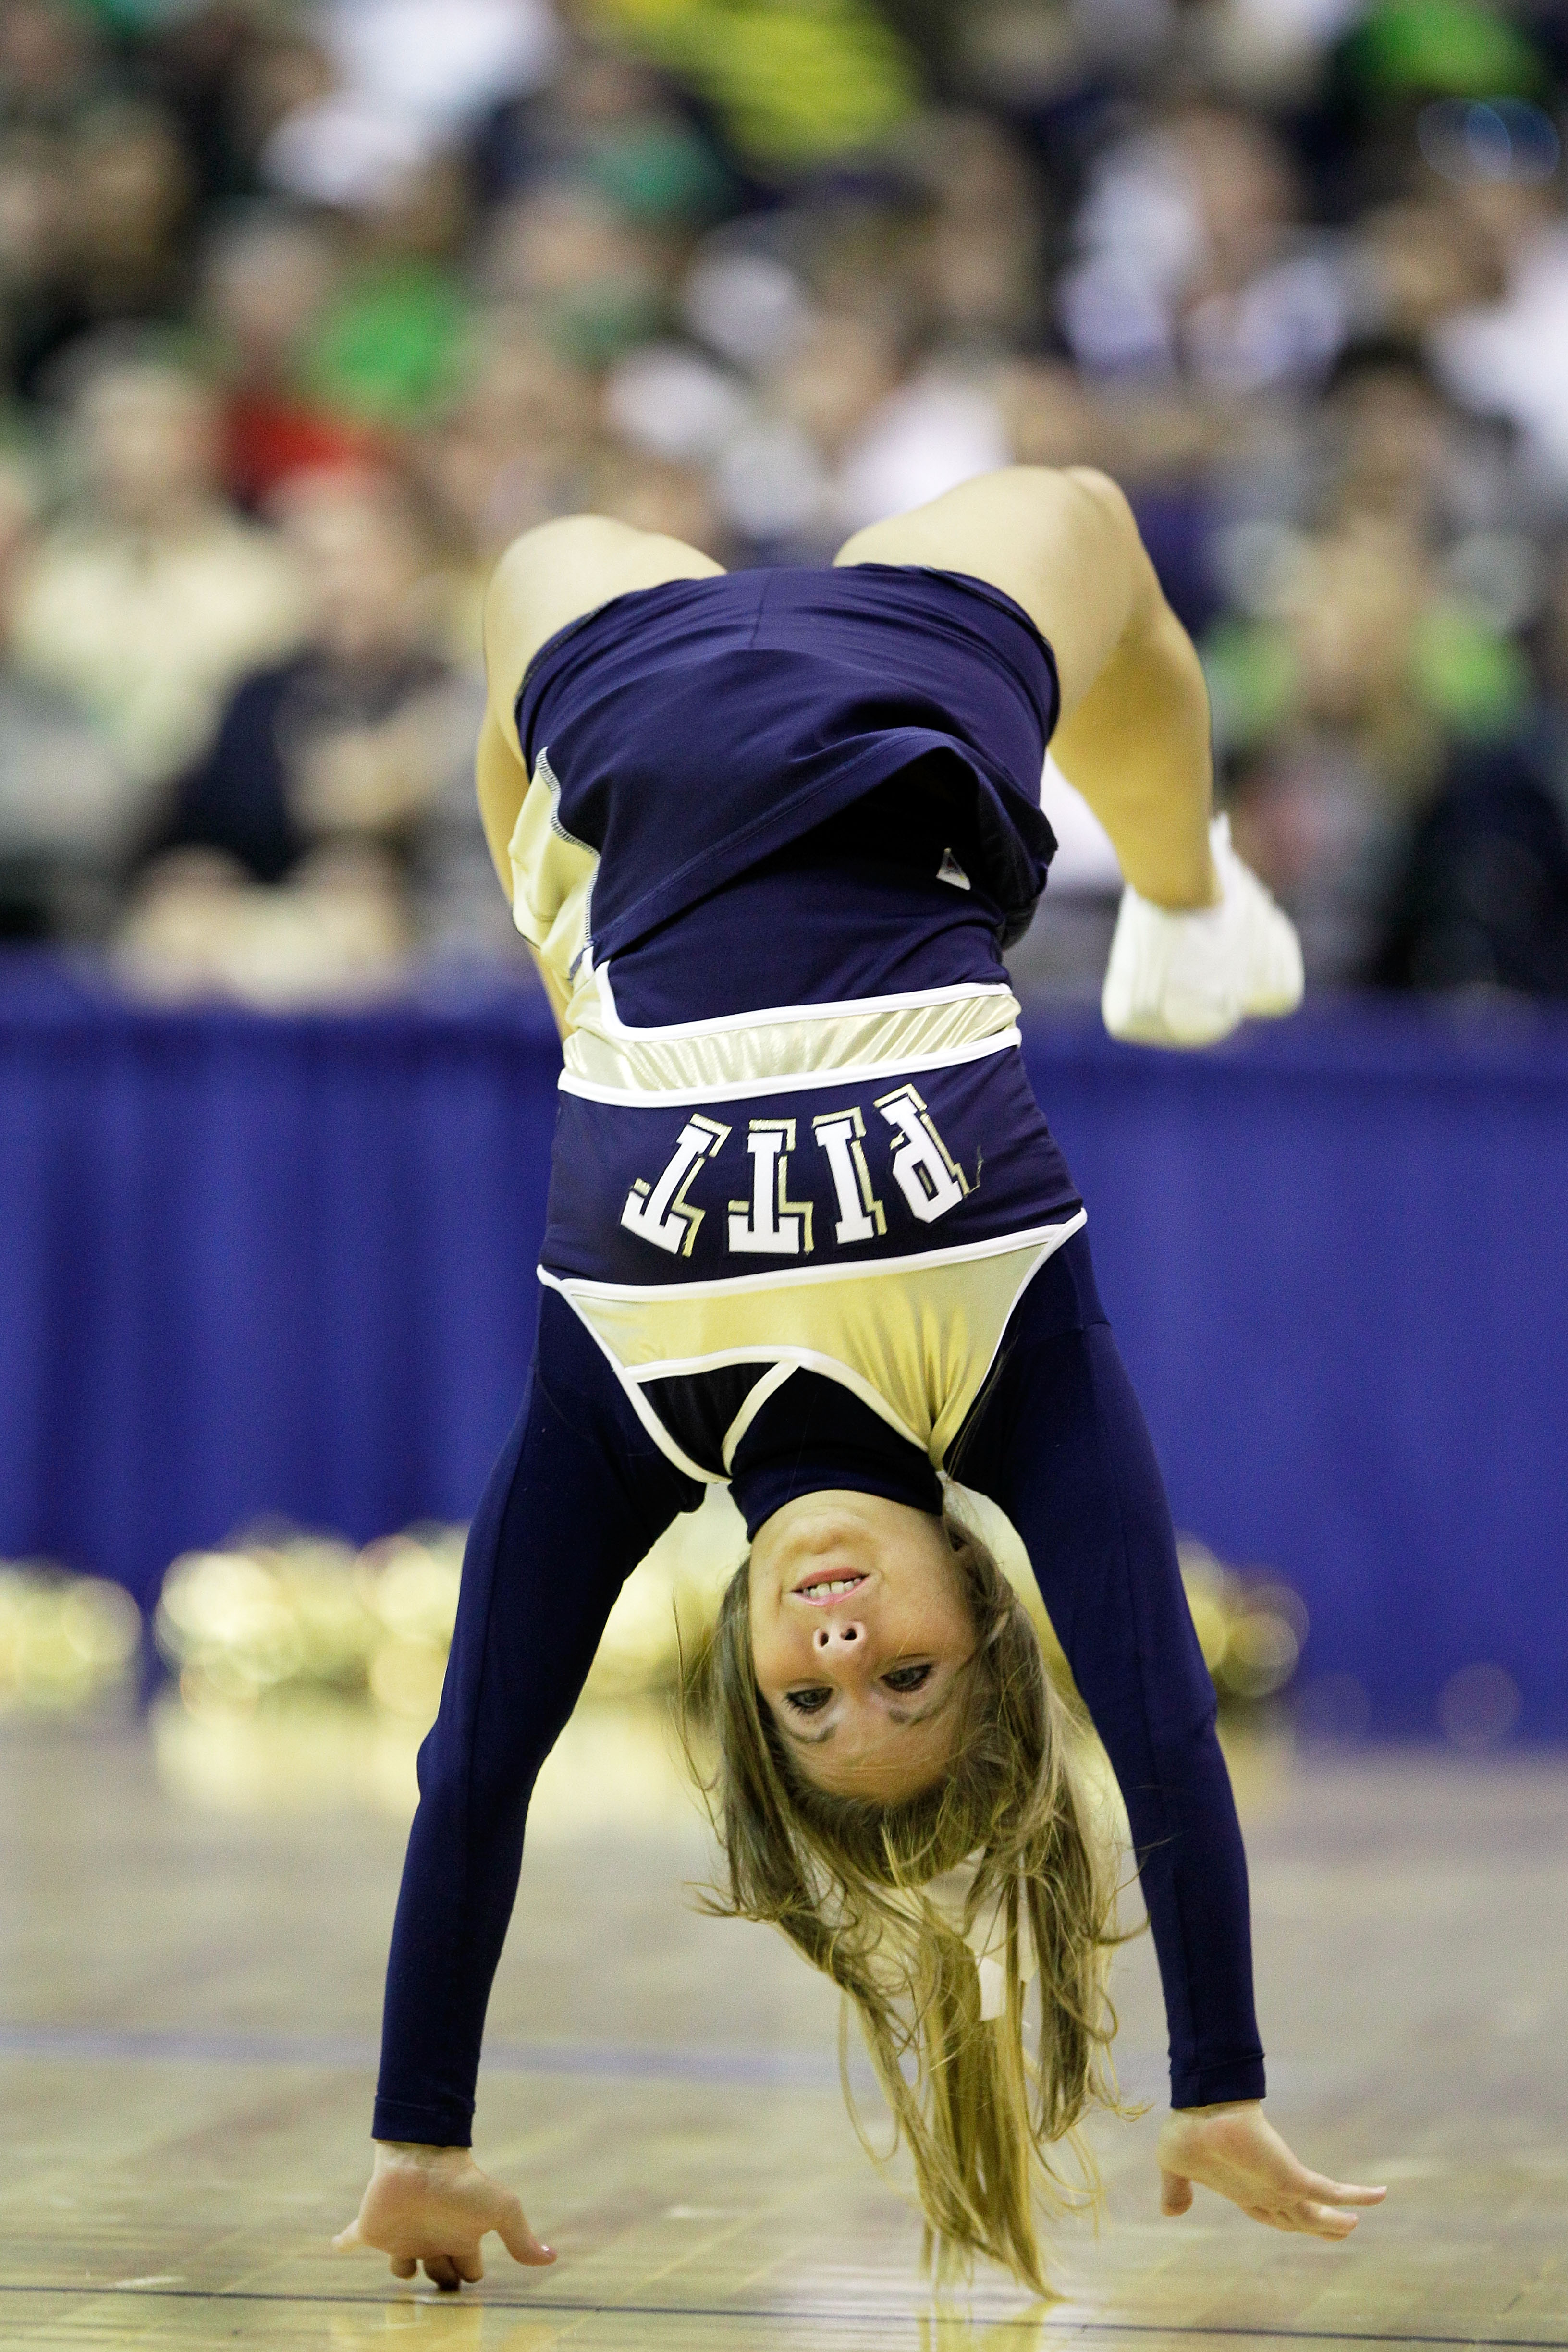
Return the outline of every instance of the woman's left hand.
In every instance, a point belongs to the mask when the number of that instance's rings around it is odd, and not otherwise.
[[[1182,2214],[1191,2208],[1194,2182],[1227,2198],[1259,2222],[1279,2229],[1336,2240],[1348,2237],[1357,2225],[1357,2215],[1342,2208],[1373,2206],[1384,2200],[1387,2189],[1337,2182],[1305,2168],[1264,2116],[1259,2103],[1249,2102],[1172,2111],[1162,2127],[1158,2154],[1162,2178],[1162,2212],[1170,2217]]]
[[[466,2147],[376,2142],[374,2171],[355,2220],[331,2242],[340,2252],[369,2247],[388,2254],[392,2273],[401,2279],[414,2278],[421,2262],[430,2281],[447,2291],[483,2277],[482,2240],[493,2230],[517,2262],[531,2265],[552,2263],[555,2253],[532,2232],[517,2195],[487,2178]]]

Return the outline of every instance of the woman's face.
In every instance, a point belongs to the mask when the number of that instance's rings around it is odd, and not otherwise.
[[[803,1773],[833,1792],[895,1802],[933,1784],[951,1762],[959,1736],[961,1673],[974,1652],[974,1633],[946,1534],[937,1517],[879,1496],[827,1489],[794,1499],[763,1524],[750,1551],[749,1586],[753,1664],[761,1695]]]

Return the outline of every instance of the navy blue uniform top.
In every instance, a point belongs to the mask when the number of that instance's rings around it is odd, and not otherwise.
[[[1055,704],[1050,656],[1016,606],[976,582],[858,567],[849,572],[738,575],[623,597],[547,646],[520,698],[525,750],[558,746],[563,824],[600,852],[592,932],[625,1020],[650,1025],[1005,979],[997,944],[1038,893],[1050,843],[1029,815]],[[376,2137],[436,2144],[468,2143],[486,2003],[518,1885],[525,1813],[536,1774],[574,1706],[620,1585],[678,1513],[696,1507],[704,1487],[672,1458],[563,1295],[547,1290],[524,1408],[473,1519],[441,1712],[420,1754],[419,1790],[389,1966]],[[1125,1800],[1162,1975],[1177,2106],[1262,2096],[1263,2065],[1253,2007],[1246,1861],[1159,1471],[1096,1292],[1086,1235],[1079,1232],[1040,1266],[1012,1309],[990,1377],[945,1454],[945,1469],[1002,1507],[1016,1528]],[[791,1495],[826,1486],[858,1488],[936,1510],[941,1492],[931,1462],[837,1381],[797,1368],[752,1419],[731,1458],[732,1489],[752,1533]],[[995,1082],[1018,1085],[1019,1185],[1066,1211],[1077,1196],[1014,1055]],[[773,839],[751,733],[752,705],[795,803]],[[581,1179],[600,1106],[567,1099],[558,1144]],[[833,688],[829,611],[850,614],[841,694]],[[787,708],[795,645],[811,642],[810,694]],[[708,794],[717,853],[704,877],[693,867]],[[700,643],[733,636],[716,672]],[[872,712],[901,735],[894,765]],[[744,793],[726,784],[725,747],[745,781]],[[819,795],[819,822],[805,823],[800,793]],[[671,840],[654,821],[660,791]],[[869,685],[857,662],[885,666]]]

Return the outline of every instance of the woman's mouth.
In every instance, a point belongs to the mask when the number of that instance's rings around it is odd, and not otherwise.
[[[795,1595],[815,1604],[826,1604],[859,1589],[868,1581],[865,1573],[821,1570],[803,1580],[792,1589]]]

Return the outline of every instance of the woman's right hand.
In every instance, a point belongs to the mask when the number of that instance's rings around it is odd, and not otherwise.
[[[1377,2205],[1387,2195],[1385,2188],[1333,2181],[1305,2168],[1265,2117],[1258,2102],[1246,2101],[1173,2111],[1165,2117],[1159,2142],[1163,2214],[1176,2217],[1192,2208],[1194,2183],[1211,2189],[1267,2226],[1337,2240],[1348,2237],[1357,2225],[1357,2213],[1344,2209]]]
[[[376,2142],[374,2171],[355,2220],[331,2242],[338,2252],[370,2247],[388,2254],[393,2273],[403,2280],[414,2277],[421,2262],[430,2281],[445,2290],[482,2278],[481,2241],[493,2230],[518,2262],[533,2266],[552,2263],[556,2255],[532,2233],[517,2195],[490,2180],[475,2162],[468,2148]]]

